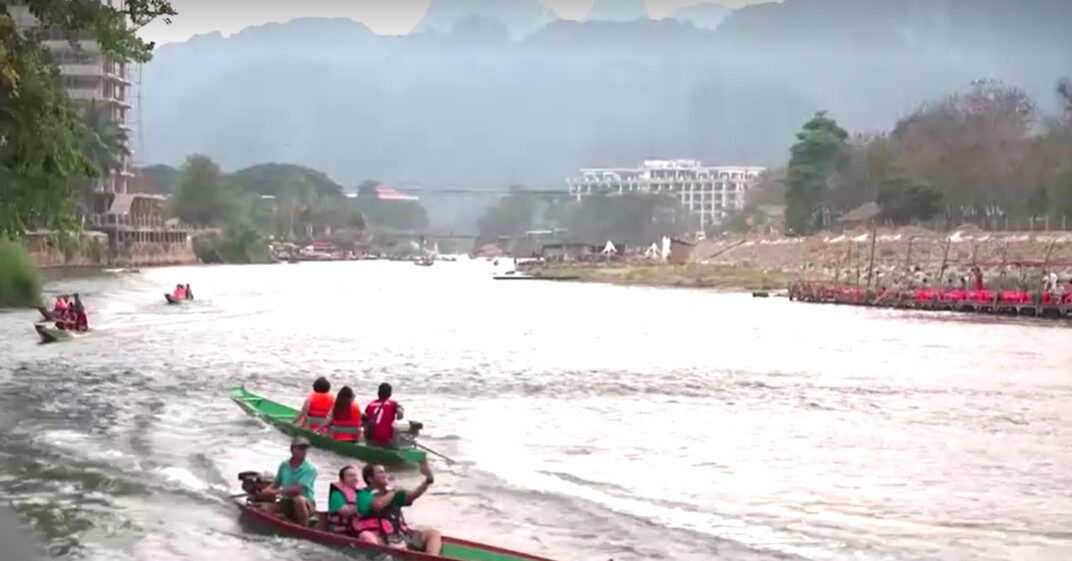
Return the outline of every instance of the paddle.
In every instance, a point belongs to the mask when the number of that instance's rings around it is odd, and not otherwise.
[[[423,445],[413,440],[413,445],[428,452],[445,460],[450,465],[457,463],[456,461],[449,457],[429,447]]]

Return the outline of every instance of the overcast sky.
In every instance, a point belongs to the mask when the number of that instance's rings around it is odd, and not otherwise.
[[[140,31],[140,36],[159,44],[185,40],[194,35],[220,31],[227,36],[246,27],[272,22],[282,22],[301,17],[347,17],[364,23],[379,34],[404,34],[414,27],[425,13],[431,0],[170,0],[178,14],[169,26],[158,20]],[[539,0],[564,19],[580,19],[590,10],[595,0]],[[646,0],[650,16],[660,19],[675,9],[704,2],[702,0]],[[718,3],[733,7],[771,0],[719,0]]]

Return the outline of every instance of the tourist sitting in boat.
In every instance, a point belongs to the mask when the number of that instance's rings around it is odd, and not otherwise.
[[[425,477],[424,481],[411,491],[399,488],[393,490],[388,488],[389,477],[383,465],[367,464],[362,471],[362,478],[368,487],[357,492],[355,504],[358,517],[356,528],[359,540],[377,543],[391,547],[421,551],[431,555],[439,556],[441,548],[441,534],[435,530],[415,530],[407,525],[402,512],[402,507],[409,506],[425,493],[435,479],[425,459],[420,465],[420,471]]]
[[[54,318],[61,318],[65,316],[69,307],[66,295],[57,295],[55,299],[52,313]]]
[[[393,389],[389,383],[382,383],[378,389],[378,399],[367,405],[365,412],[367,426],[365,430],[365,436],[369,443],[385,447],[393,447],[397,445],[394,427],[394,421],[403,419],[404,411],[401,405],[391,399]]]
[[[337,394],[332,408],[327,417],[322,431],[329,434],[334,441],[353,442],[360,440],[362,436],[362,427],[363,421],[359,406],[354,402],[355,394],[349,386],[344,386]]]
[[[316,467],[305,458],[311,443],[306,438],[299,436],[293,439],[290,447],[291,457],[280,464],[271,486],[255,498],[259,501],[272,501],[264,504],[263,508],[292,520],[304,527],[308,527],[312,515],[316,512],[315,503],[315,480],[317,476]]]
[[[295,422],[296,425],[317,431],[326,426],[327,418],[334,406],[334,398],[330,393],[331,384],[325,377],[318,377],[313,383],[313,392],[307,397]]]
[[[372,532],[363,532],[358,531],[359,520],[357,509],[357,497],[359,492],[363,487],[356,467],[347,465],[339,471],[339,481],[331,483],[328,502],[328,524],[331,531],[336,533],[352,535],[365,542],[379,545],[383,545],[378,536]]]
[[[186,299],[186,294],[185,287],[181,284],[177,284],[174,290],[172,295],[174,299],[181,300]]]
[[[190,284],[186,284],[184,288],[185,299],[189,300],[193,300],[194,299]]]

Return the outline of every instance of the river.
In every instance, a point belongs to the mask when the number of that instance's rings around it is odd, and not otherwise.
[[[432,491],[409,510],[411,523],[564,560],[1029,560],[1072,559],[1072,330],[1064,323],[802,304],[716,292],[561,283],[492,281],[490,263],[465,261],[424,268],[405,263],[369,262],[170,268],[63,278],[48,283],[47,292],[81,292],[95,331],[74,342],[40,346],[31,327],[37,312],[0,312],[0,498],[34,523],[38,536],[55,558],[93,560],[336,560],[350,557],[314,544],[271,536],[239,524],[236,510],[220,497],[237,490],[237,471],[272,470],[287,454],[287,437],[246,415],[226,397],[238,385],[298,405],[318,375],[352,386],[366,403],[382,380],[391,382],[409,417],[425,423],[425,443],[459,461],[454,465],[432,462],[438,476]],[[345,458],[314,449],[310,458],[320,469],[320,500]],[[187,306],[165,306],[162,293],[179,282],[191,283],[198,300]]]

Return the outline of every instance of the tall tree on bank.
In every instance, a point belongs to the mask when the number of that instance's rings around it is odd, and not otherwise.
[[[233,217],[236,205],[236,197],[230,192],[221,177],[221,171],[218,165],[205,155],[193,155],[188,157],[181,169],[174,196],[174,204],[175,212],[184,222],[199,226],[221,226]]]
[[[541,205],[536,195],[527,191],[522,187],[514,185],[510,187],[508,194],[500,198],[495,204],[488,208],[478,221],[479,235],[478,243],[491,243],[504,236],[512,237],[521,235],[528,231],[533,229],[538,210]]]
[[[33,31],[25,32],[16,25],[16,10],[28,11],[45,27],[67,30],[70,38],[88,38],[98,41],[102,51],[112,57],[143,62],[149,60],[153,45],[137,38],[135,29],[155,19],[176,14],[167,0],[127,0],[123,9],[96,0],[21,0],[20,2],[0,1],[0,235],[18,235],[28,229],[47,228],[63,231],[75,228],[75,207],[72,197],[77,179],[94,175],[97,171],[84,145],[84,125],[75,108],[59,86],[51,56],[39,44]]]
[[[791,147],[791,157],[787,171],[786,188],[786,232],[793,235],[806,235],[822,225],[821,207],[832,177],[844,164],[848,133],[824,112],[817,112],[813,118],[804,124],[802,131],[797,134],[797,143]]]

